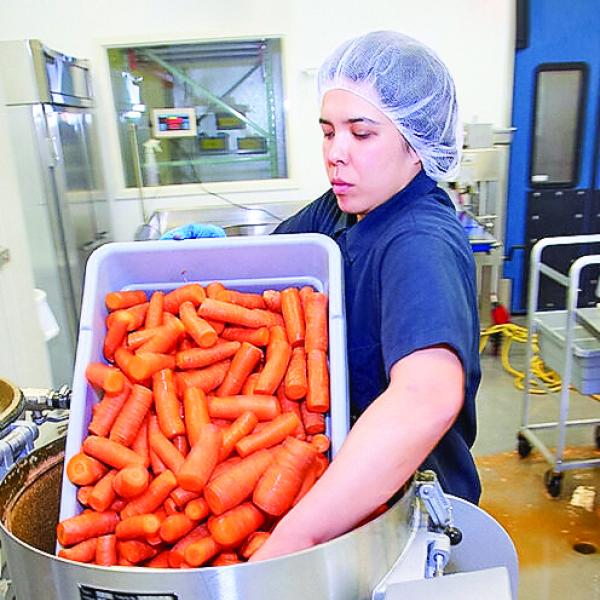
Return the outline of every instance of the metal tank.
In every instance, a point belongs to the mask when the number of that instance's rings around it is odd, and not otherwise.
[[[225,567],[182,570],[90,566],[69,561],[54,556],[56,525],[58,521],[60,490],[64,457],[64,438],[59,438],[21,460],[0,485],[0,505],[3,511],[0,536],[16,598],[23,600],[42,598],[46,600],[92,599],[163,600],[259,600],[271,599],[302,600],[366,600],[407,546],[414,532],[416,510],[414,494],[408,493],[384,514],[367,525],[327,543],[289,556],[259,563],[249,563]]]

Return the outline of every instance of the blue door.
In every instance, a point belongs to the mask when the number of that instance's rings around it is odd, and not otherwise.
[[[524,0],[518,3],[521,13],[518,31],[515,62],[512,123],[516,127],[511,150],[507,199],[505,240],[507,256],[504,266],[504,276],[512,280],[511,312],[520,314],[526,310],[529,250],[536,241],[544,237],[588,233],[600,233],[600,161],[599,157],[600,69],[600,0]],[[564,307],[565,288],[543,277],[540,293],[540,307],[551,309]],[[571,247],[544,254],[544,261],[565,272],[574,258],[587,249]],[[594,305],[597,272],[590,268],[584,277],[581,297],[583,304]]]

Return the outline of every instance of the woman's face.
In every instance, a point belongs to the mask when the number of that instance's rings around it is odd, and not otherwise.
[[[324,136],[323,153],[326,170],[340,209],[347,213],[356,214],[360,218],[384,202],[407,185],[421,169],[420,160],[392,122],[370,102],[347,90],[334,89],[325,93],[322,104],[320,122]]]

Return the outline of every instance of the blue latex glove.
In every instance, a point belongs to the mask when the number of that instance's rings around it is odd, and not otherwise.
[[[205,238],[219,238],[226,237],[226,233],[221,227],[211,224],[190,223],[170,230],[161,236],[160,240],[179,240]]]

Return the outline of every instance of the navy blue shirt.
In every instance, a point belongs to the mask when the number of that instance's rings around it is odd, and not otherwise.
[[[449,197],[424,172],[420,172],[408,186],[368,213],[360,220],[341,211],[331,190],[277,227],[275,233],[322,233],[334,239],[341,249],[345,267],[345,290],[351,409],[353,416],[359,416],[388,386],[391,367],[399,360],[417,350],[441,344],[451,347],[461,360],[465,375],[464,404],[453,426],[443,437],[421,467],[435,470],[444,491],[476,503],[480,495],[480,483],[470,450],[476,435],[475,395],[480,381],[479,349],[479,325],[473,253]]]

